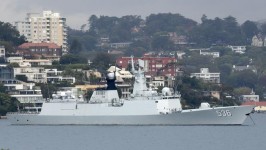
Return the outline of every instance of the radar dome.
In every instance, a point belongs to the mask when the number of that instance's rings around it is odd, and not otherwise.
[[[108,73],[107,76],[108,79],[114,79],[115,78],[115,74],[113,73]]]
[[[171,88],[165,87],[162,89],[162,93],[164,96],[168,96],[172,95],[172,93],[170,89]]]

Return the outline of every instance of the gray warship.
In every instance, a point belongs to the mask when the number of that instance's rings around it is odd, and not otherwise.
[[[84,101],[82,97],[75,98],[70,92],[55,94],[49,102],[44,102],[40,112],[9,112],[7,115],[7,119],[14,125],[242,125],[247,117],[253,110],[254,106],[239,106],[217,107],[212,107],[207,103],[201,103],[200,107],[196,109],[183,110],[180,101],[182,96],[178,93],[174,92],[167,87],[163,88],[161,95],[146,86],[146,81],[143,70],[139,67],[136,71],[133,64],[132,67],[132,71],[135,76],[133,91],[131,98],[127,99],[120,99],[115,84],[115,73],[111,73],[107,74],[107,87],[108,88],[94,91],[89,101]]]

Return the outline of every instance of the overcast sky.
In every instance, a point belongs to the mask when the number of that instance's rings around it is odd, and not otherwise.
[[[13,23],[14,21],[23,20],[28,12],[41,12],[44,10],[52,10],[61,14],[61,16],[66,17],[68,25],[73,28],[79,29],[81,25],[86,23],[89,17],[94,14],[98,16],[103,15],[120,17],[126,15],[140,15],[143,19],[147,16],[153,13],[178,13],[186,17],[199,22],[202,15],[206,14],[208,18],[214,19],[215,17],[224,18],[230,15],[236,18],[240,24],[247,20],[256,21],[266,19],[266,0],[0,0],[0,21],[9,22]]]

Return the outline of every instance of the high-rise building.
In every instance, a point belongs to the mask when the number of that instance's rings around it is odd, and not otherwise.
[[[67,35],[66,22],[66,18],[61,17],[59,13],[56,13],[52,11],[44,11],[41,13],[28,13],[26,19],[25,17],[25,21],[18,21],[14,23],[16,27],[20,33],[20,34],[25,36],[28,42],[36,43],[40,43],[44,42],[48,43],[52,42],[58,45],[58,46],[62,46],[63,53],[67,53]]]

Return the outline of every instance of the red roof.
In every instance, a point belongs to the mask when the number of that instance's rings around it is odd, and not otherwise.
[[[253,101],[249,101],[242,104],[243,105],[249,105],[262,106],[266,106],[266,101],[257,102]]]
[[[19,48],[23,49],[27,49],[33,47],[47,47],[51,49],[57,49],[61,48],[61,47],[54,43],[46,43],[42,42],[44,43],[25,43],[19,46]]]

